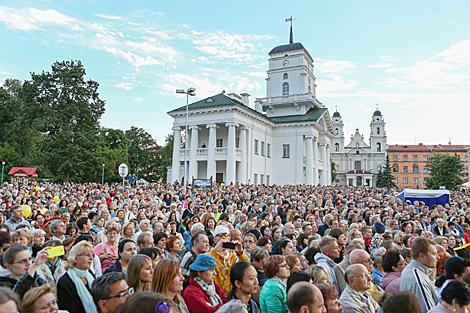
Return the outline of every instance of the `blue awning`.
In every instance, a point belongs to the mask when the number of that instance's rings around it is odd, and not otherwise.
[[[429,190],[409,189],[405,189],[395,197],[400,199],[404,202],[407,200],[412,201],[410,202],[419,201],[424,202],[427,206],[431,207],[438,204],[443,205],[450,202],[450,192],[447,190]]]

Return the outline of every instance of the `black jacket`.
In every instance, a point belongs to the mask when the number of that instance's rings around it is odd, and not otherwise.
[[[58,307],[62,310],[66,310],[70,313],[86,313],[85,309],[81,300],[78,294],[77,288],[71,279],[67,272],[58,280],[57,285]],[[91,295],[90,286],[86,286]]]
[[[122,269],[122,267],[120,263],[120,260],[118,260],[111,266],[107,268],[103,274],[114,272],[123,272]]]
[[[31,277],[27,272],[21,276],[19,280],[14,279],[8,276],[0,277],[0,287],[6,287],[11,289],[19,295],[20,299],[23,297],[26,292],[32,288],[40,286],[47,283],[44,279],[40,278],[35,272],[35,277]]]

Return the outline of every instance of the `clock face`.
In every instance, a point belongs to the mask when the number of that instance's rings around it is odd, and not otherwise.
[[[289,61],[288,60],[284,60],[283,62],[283,66],[287,66],[289,63]]]

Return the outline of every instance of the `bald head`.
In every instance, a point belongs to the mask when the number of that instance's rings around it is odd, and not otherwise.
[[[302,307],[307,307],[309,312],[316,313],[321,313],[326,312],[324,305],[323,297],[321,291],[314,285],[308,282],[297,282],[290,288],[287,297],[287,305],[291,313],[296,313],[300,312]]]
[[[352,289],[362,293],[368,290],[371,286],[372,279],[369,271],[364,265],[360,264],[355,264],[348,266],[345,272],[345,278],[346,282]]]
[[[235,229],[231,229],[230,232],[231,241],[237,241],[241,242],[242,240],[242,234],[240,230],[233,228]]]
[[[365,266],[369,271],[370,272],[372,272],[373,268],[373,262],[370,255],[365,250],[355,249],[349,253],[349,260],[350,264],[361,264]]]

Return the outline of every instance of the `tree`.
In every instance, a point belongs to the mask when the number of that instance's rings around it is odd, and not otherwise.
[[[332,184],[335,184],[336,182],[336,178],[337,174],[336,165],[332,160],[331,163],[331,180]]]
[[[430,176],[425,178],[425,182],[426,186],[430,189],[438,189],[442,186],[448,189],[455,190],[462,184],[462,180],[460,174],[462,170],[463,166],[461,161],[458,155],[438,154],[434,154],[428,162],[426,166],[430,171]]]
[[[138,175],[139,178],[143,178],[149,181],[153,181],[157,180],[157,158],[160,148],[150,134],[143,129],[132,126],[130,129],[125,132],[126,137],[129,143],[128,147],[129,169],[130,173]]]
[[[119,165],[122,163],[128,164],[128,150],[129,142],[124,131],[118,129],[102,128],[99,133],[100,139],[99,159],[101,164],[105,164],[105,181],[110,182],[119,182],[123,179],[119,175],[117,170]]]
[[[391,168],[390,163],[389,157],[387,154],[385,165],[380,169],[378,175],[377,173],[376,185],[377,187],[382,188],[396,188],[396,184],[394,182],[394,177],[393,177]]]
[[[166,181],[167,175],[167,167],[172,165],[172,161],[173,145],[174,139],[173,134],[168,134],[165,140],[165,144],[160,150],[158,154],[157,163],[157,175],[158,179],[163,179],[161,180]]]

